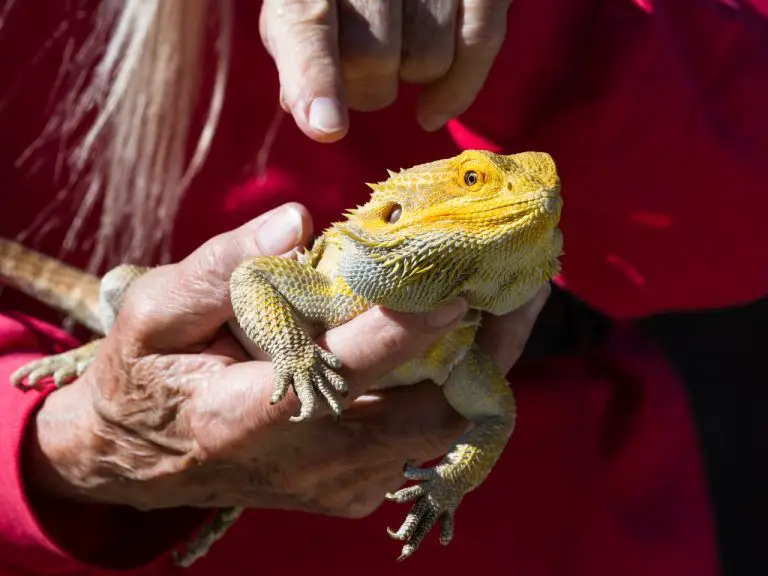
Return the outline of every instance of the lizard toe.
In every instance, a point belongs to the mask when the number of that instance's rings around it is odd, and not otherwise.
[[[410,463],[404,467],[404,475],[408,480],[417,481],[427,481],[432,480],[439,476],[436,467],[419,468]]]
[[[335,372],[332,365],[342,366],[340,362],[335,357],[319,346],[312,342],[303,348],[302,353],[288,362],[282,362],[290,368],[278,372],[287,374],[285,380],[279,379],[280,387],[276,387],[272,400],[273,405],[283,399],[287,385],[283,383],[293,381],[293,387],[301,406],[299,414],[290,418],[290,422],[302,422],[313,416],[316,411],[316,399],[319,395],[329,407],[334,417],[338,419],[343,409],[336,395],[346,396],[348,392],[347,385],[343,378]]]
[[[315,345],[318,353],[323,362],[335,370],[342,368],[342,363],[337,357],[326,350],[319,346]]]
[[[293,384],[295,393],[299,400],[300,404],[300,411],[298,415],[290,417],[290,422],[301,422],[309,419],[314,413],[316,404],[315,399],[315,395],[310,375],[302,374],[294,376]]]
[[[275,379],[275,383],[273,393],[270,399],[270,404],[274,405],[280,402],[285,397],[291,382],[291,378],[289,374],[284,374],[278,373]]]
[[[454,532],[454,512],[450,510],[445,512],[444,512],[440,519],[440,542],[443,546],[447,546],[452,541]]]
[[[346,381],[338,374],[327,366],[323,365],[321,369],[325,380],[330,383],[333,388],[343,396],[347,396],[349,390]]]
[[[11,379],[14,384],[18,387],[30,389],[35,388],[44,378],[53,377],[56,387],[60,387],[73,379],[77,376],[77,364],[65,354],[53,356],[44,358],[31,362],[14,372]]]
[[[326,400],[334,416],[338,418],[342,411],[341,403],[335,398],[333,389],[323,375],[313,374],[312,378],[315,386]]]
[[[425,490],[423,485],[419,484],[403,488],[393,493],[387,493],[385,496],[386,499],[397,503],[404,503],[412,501],[425,495]]]
[[[428,498],[422,498],[417,503],[407,517],[405,521],[394,537],[397,539],[407,541],[401,550],[401,554],[397,561],[401,561],[412,556],[419,547],[428,533],[436,523],[440,514],[436,507],[430,502]]]
[[[408,468],[407,470],[415,471],[421,478],[430,478],[425,483],[407,487],[385,497],[389,500],[401,503],[416,500],[416,502],[397,531],[386,529],[391,538],[405,542],[398,560],[403,560],[413,555],[431,529],[440,521],[440,542],[444,545],[449,544],[453,537],[454,529],[454,514],[464,493],[456,483],[444,478],[433,468],[424,469]]]
[[[31,362],[21,367],[12,373],[10,380],[13,386],[21,389],[34,387],[35,384],[33,383],[27,378],[35,369],[37,362]]]

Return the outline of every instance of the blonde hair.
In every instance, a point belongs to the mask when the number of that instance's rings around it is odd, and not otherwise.
[[[65,252],[82,240],[83,225],[100,205],[99,224],[89,267],[91,271],[120,262],[143,264],[169,261],[170,235],[181,198],[206,158],[222,107],[229,61],[233,13],[232,0],[105,0],[100,3],[93,32],[74,57],[67,95],[61,101],[39,142],[54,135],[75,148],[68,160],[72,184],[65,192],[78,191],[78,207],[64,243]],[[216,74],[208,101],[199,103],[203,64],[210,51],[216,57]],[[204,122],[198,134],[192,134],[193,112],[204,110]],[[59,196],[71,203],[72,195],[64,193]],[[35,145],[26,154],[34,154]]]

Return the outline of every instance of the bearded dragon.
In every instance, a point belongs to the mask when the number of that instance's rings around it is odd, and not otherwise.
[[[347,392],[339,359],[315,343],[313,338],[376,305],[403,312],[424,312],[460,295],[468,300],[471,308],[461,323],[418,358],[408,362],[377,383],[376,389],[415,384],[429,379],[441,387],[449,404],[473,424],[435,467],[405,466],[405,479],[418,482],[385,497],[398,503],[416,502],[397,531],[388,530],[392,538],[404,542],[400,558],[410,557],[438,521],[441,544],[449,544],[454,534],[454,513],[465,495],[484,482],[512,435],[516,417],[516,402],[504,375],[474,341],[483,312],[504,315],[526,303],[559,271],[563,240],[558,225],[562,208],[561,185],[554,161],[548,154],[534,151],[504,156],[487,151],[469,150],[453,157],[390,173],[387,180],[373,185],[369,202],[346,213],[344,220],[334,223],[297,259],[261,255],[242,262],[230,277],[230,293],[239,334],[271,356],[276,377],[271,403],[279,403],[291,387],[300,401],[300,411],[290,419],[297,423],[317,415],[322,401],[336,417],[343,411],[338,398]],[[4,240],[0,244],[0,279],[71,314],[85,324],[107,334],[128,283],[144,270],[121,266],[102,278],[99,304],[97,280]],[[30,386],[51,374],[58,385],[82,374],[97,352],[100,339],[72,351],[32,362],[13,374],[14,385],[27,378]],[[240,508],[224,509],[216,520],[176,562],[186,566],[202,555],[241,513]]]

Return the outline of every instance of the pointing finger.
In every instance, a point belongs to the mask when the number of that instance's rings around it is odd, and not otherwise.
[[[260,17],[260,25],[263,42],[275,61],[279,76],[282,104],[292,115],[298,127],[310,138],[323,142],[331,142],[342,138],[346,133],[348,122],[345,93],[339,66],[337,3],[331,0],[265,0]]]

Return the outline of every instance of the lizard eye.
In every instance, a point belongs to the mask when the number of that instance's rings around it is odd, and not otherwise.
[[[396,223],[400,218],[402,214],[402,207],[398,204],[393,204],[390,208],[388,214],[386,218],[389,223]]]
[[[464,181],[467,186],[474,186],[478,181],[478,176],[476,172],[472,170],[470,170],[464,173]]]

